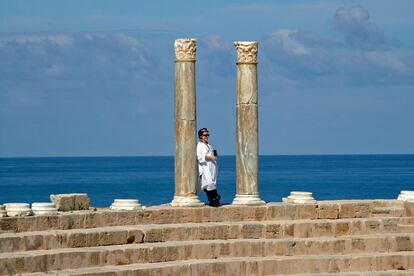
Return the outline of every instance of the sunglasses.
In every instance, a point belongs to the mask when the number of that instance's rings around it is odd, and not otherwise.
[[[207,134],[203,134],[202,136],[210,137],[209,136],[211,135]]]

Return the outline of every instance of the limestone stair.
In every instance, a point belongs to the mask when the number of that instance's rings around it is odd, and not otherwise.
[[[323,275],[324,271],[330,271],[335,274],[330,275],[343,275],[344,272],[352,271],[356,267],[365,267],[367,271],[371,270],[370,273],[364,272],[354,272],[349,275],[403,275],[404,270],[398,270],[395,266],[403,269],[403,265],[413,261],[412,254],[405,252],[399,253],[379,253],[344,255],[316,256],[287,256],[265,257],[237,257],[217,259],[195,260],[177,261],[158,263],[135,264],[118,266],[94,267],[51,272],[46,275],[143,275],[292,275],[306,273],[305,275]],[[41,273],[35,273],[33,274],[22,274],[25,275],[45,275]],[[404,275],[412,275],[413,269]],[[392,264],[387,260],[393,259]],[[398,272],[400,274],[390,274]]]
[[[314,220],[305,219],[301,220],[281,220],[256,222],[252,221],[230,222],[189,223],[181,224],[161,224],[129,225],[80,229],[39,231],[15,233],[4,233],[0,235],[0,253],[20,251],[46,250],[61,248],[93,247],[111,245],[118,245],[136,243],[146,243],[185,240],[245,239],[307,237],[336,237],[346,235],[362,235],[379,233],[410,233],[414,226],[412,218],[406,217],[377,217],[373,218],[364,218],[328,220],[324,219]]]
[[[316,276],[314,275],[323,276],[395,276],[414,275],[414,270],[410,269],[411,270],[405,270],[399,269],[401,270],[396,269],[398,270],[377,271],[363,272],[353,272],[345,273],[347,272],[335,273],[316,273],[318,274],[313,273],[293,274],[296,276]]]
[[[54,270],[61,270],[73,267],[82,268],[90,266],[119,265],[138,263],[155,263],[195,259],[215,259],[239,257],[272,257],[276,256],[283,257],[288,256],[307,259],[314,255],[321,258],[325,255],[354,255],[381,252],[391,253],[399,256],[402,251],[412,251],[412,242],[414,235],[391,235],[361,236],[342,238],[320,238],[272,239],[252,239],[188,241],[176,241],[157,243],[134,244],[76,248],[68,248],[8,253],[0,255],[0,262],[3,267],[16,267],[15,273],[36,272]],[[24,263],[23,267],[20,263]]]
[[[0,221],[6,230],[11,225],[16,225],[13,231],[0,233],[0,275],[176,275],[333,275],[414,275],[414,218],[404,209],[404,213],[383,211],[379,212],[373,208],[366,214],[367,204],[363,203],[361,208],[349,205],[349,209],[339,206],[337,214],[326,213],[321,209],[310,212],[308,207],[284,205],[277,205],[284,211],[267,209],[266,213],[262,215],[263,208],[215,208],[205,207],[188,211],[181,209],[168,218],[156,221],[154,217],[148,219],[151,223],[126,224],[132,220],[126,216],[145,218],[147,213],[111,213],[115,221],[108,219],[103,223],[86,223],[86,216],[77,222],[77,215],[68,215],[75,223],[68,229],[65,217],[51,218],[30,218],[30,220],[51,220],[48,231],[42,224],[29,225],[24,219]],[[206,218],[185,216],[186,212],[207,213]],[[164,214],[168,210],[156,214]]]
[[[278,267],[290,266],[293,257],[295,262],[310,263],[305,271],[318,271],[318,260],[322,258],[327,262],[326,255],[335,256],[335,260],[349,262],[356,258],[365,258],[368,263],[373,261],[365,256],[370,252],[372,256],[380,252],[385,252],[377,258],[395,258],[404,268],[404,260],[411,257],[399,253],[413,249],[414,234],[398,233],[395,227],[389,227],[390,220],[397,226],[398,220],[407,220],[407,218],[374,218],[326,220],[271,221],[255,222],[206,223],[183,225],[148,225],[123,227],[105,227],[101,228],[30,232],[13,234],[3,234],[0,239],[4,254],[0,253],[0,267],[6,268],[2,273],[22,273],[46,271],[59,271],[64,274],[82,275],[90,267],[105,267],[110,270],[113,265],[126,273],[130,268],[137,272],[147,273],[152,266],[147,267],[147,263],[165,264],[166,269],[175,264],[182,270],[180,262],[189,261],[193,270],[201,266],[207,266],[214,271],[216,267],[241,265],[245,258],[252,258],[253,263],[261,267],[266,263]],[[374,233],[372,229],[383,229],[384,233]],[[78,272],[64,269],[78,267]],[[329,231],[316,231],[312,229],[332,229]],[[386,269],[392,269],[397,264],[392,264]],[[314,232],[316,237],[308,237]],[[337,258],[338,253],[344,256]],[[268,258],[266,262],[260,258]],[[357,229],[352,228],[357,224]],[[279,229],[276,233],[273,229]],[[96,271],[102,272],[102,268]]]

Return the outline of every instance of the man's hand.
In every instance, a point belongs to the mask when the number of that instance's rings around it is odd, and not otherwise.
[[[216,161],[217,159],[217,157],[215,156],[206,156],[205,159],[209,161]]]

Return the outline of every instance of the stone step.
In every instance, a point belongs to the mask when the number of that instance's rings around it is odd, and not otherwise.
[[[414,234],[378,234],[374,235],[351,236],[338,238],[329,237],[282,239],[257,239],[178,241],[154,243],[118,245],[95,247],[71,248],[5,253],[0,254],[0,273],[7,274],[10,270],[14,273],[41,272],[93,266],[118,265],[125,265],[135,263],[160,263],[172,261],[196,259],[216,259],[230,257],[257,257],[280,256],[310,255],[357,254],[364,253],[412,251],[414,240]]]
[[[285,220],[310,219],[364,218],[372,217],[375,213],[374,209],[381,210],[382,207],[389,208],[404,209],[404,216],[410,216],[414,211],[414,203],[410,204],[395,200],[338,200],[336,201],[319,201],[315,204],[300,204],[268,203],[262,206],[244,206],[226,205],[218,208],[208,207],[194,207],[188,208],[182,207],[178,208],[167,206],[152,206],[143,210],[127,211],[116,211],[108,209],[101,209],[85,211],[61,212],[57,215],[41,215],[25,217],[12,217],[0,218],[0,231],[19,232],[67,229],[78,229],[115,226],[145,224],[162,224],[185,223],[242,221]],[[386,216],[395,217],[390,211]]]
[[[358,235],[383,232],[387,233],[400,232],[406,232],[399,225],[407,224],[413,222],[413,218],[404,217],[400,218],[378,217],[375,218],[341,219],[331,220],[287,220],[254,222],[250,221],[238,222],[220,222],[173,224],[158,224],[136,225],[105,227],[85,229],[57,230],[0,234],[0,253],[20,251],[75,247],[86,247],[129,244],[134,243],[161,242],[179,240],[198,240],[262,238],[309,237],[322,237],[352,235]]]
[[[356,275],[399,275],[401,274],[376,274],[374,273],[385,273],[389,270],[394,273],[400,269],[413,270],[414,266],[414,252],[393,252],[391,253],[376,253],[344,255],[332,255],[292,256],[252,257],[231,257],[215,259],[208,259],[181,261],[175,261],[160,263],[135,264],[99,266],[50,272],[48,275],[78,275],[89,276],[98,275],[102,276],[129,275],[235,275],[275,275],[308,273],[313,273],[313,275],[323,275],[323,273],[337,273],[337,275],[347,275],[343,273],[357,272],[366,273]],[[34,276],[45,275],[41,273],[35,273],[33,274],[23,274]],[[374,274],[368,274],[370,270]]]
[[[414,275],[414,269],[410,269],[406,270],[407,269],[403,269],[397,270],[399,269],[395,270],[380,271],[360,272],[353,272],[343,273],[345,272],[337,273],[309,273],[293,274],[291,275],[298,276],[395,276]]]

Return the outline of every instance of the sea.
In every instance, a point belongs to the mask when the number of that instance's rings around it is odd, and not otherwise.
[[[0,203],[23,202],[29,203],[49,201],[50,194],[71,193],[88,193],[93,207],[107,207],[116,199],[137,199],[145,206],[170,203],[174,194],[174,156],[152,157],[145,157],[59,157],[27,158],[0,158]],[[267,202],[280,202],[292,191],[305,191],[312,192],[315,199],[320,200],[355,199],[396,199],[401,190],[414,190],[414,155],[283,155],[279,156],[259,156],[259,189],[260,197]],[[234,198],[236,189],[235,164],[235,156],[219,156],[218,190],[224,204],[230,204]],[[199,194],[200,200],[207,202],[205,194]]]

